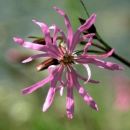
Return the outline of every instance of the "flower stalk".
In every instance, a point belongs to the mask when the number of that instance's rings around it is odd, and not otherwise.
[[[59,27],[54,24],[52,26],[48,26],[46,23],[35,20],[32,20],[41,30],[43,34],[44,38],[30,37],[35,39],[34,40],[33,42],[27,41],[22,38],[18,37],[13,37],[14,42],[22,47],[37,51],[40,53],[33,55],[21,62],[23,63],[27,63],[40,58],[46,58],[46,60],[41,63],[36,67],[38,71],[45,70],[43,69],[48,69],[48,76],[40,81],[22,90],[22,94],[27,95],[25,94],[30,94],[40,88],[45,86],[45,84],[49,83],[50,85],[45,101],[43,105],[43,112],[47,111],[50,106],[52,105],[55,95],[56,92],[59,91],[61,92],[65,88],[67,92],[66,99],[66,113],[68,118],[72,120],[74,113],[74,106],[75,102],[73,94],[73,90],[76,89],[79,94],[83,99],[86,104],[97,111],[98,111],[98,107],[96,103],[93,98],[89,95],[88,91],[83,87],[83,83],[78,80],[83,80],[84,84],[91,83],[99,83],[99,81],[93,80],[91,74],[91,70],[88,64],[92,64],[98,67],[98,68],[105,69],[113,71],[119,70],[123,70],[123,67],[115,63],[109,61],[105,61],[102,59],[105,59],[113,54],[114,50],[109,48],[109,52],[106,47],[101,47],[103,46],[97,44],[93,44],[93,40],[95,35],[95,32],[91,32],[92,30],[96,30],[94,26],[94,24],[96,20],[96,14],[94,13],[87,19],[85,21],[81,26],[79,26],[75,32],[73,31],[71,23],[66,13],[62,10],[56,7],[53,7],[56,12],[64,18],[64,21],[67,31],[66,35]],[[86,42],[87,41],[88,42],[84,45],[84,49],[78,52],[78,50],[76,53],[77,45],[81,42]],[[90,45],[94,45],[98,48],[102,50],[107,53],[101,53],[100,51],[94,50],[89,50]],[[84,69],[87,74],[87,76],[83,76],[80,72],[80,66],[77,70],[77,65],[81,65]],[[95,52],[93,53],[98,53],[101,55],[89,54],[88,51]],[[88,33],[84,35],[81,35],[87,30]],[[93,29],[90,28],[92,27]]]
[[[108,52],[109,51],[113,48],[105,41],[103,39],[99,34],[96,27],[93,25],[89,30],[92,32],[90,33],[95,33],[95,37],[94,38],[98,41],[98,45],[97,43],[93,43],[92,46],[94,46],[102,51]],[[119,61],[128,67],[130,67],[130,61],[129,61],[115,52],[112,52],[114,53],[110,56],[112,57]],[[88,18],[90,16],[88,11],[83,1],[84,0],[80,0],[81,4],[83,7],[87,15]],[[82,24],[86,21],[84,19],[80,18],[79,19],[80,23]],[[93,51],[95,50],[91,51],[95,53],[100,53],[100,51],[95,51],[97,50]],[[82,42],[81,44],[83,44]],[[102,45],[99,45],[100,44]]]

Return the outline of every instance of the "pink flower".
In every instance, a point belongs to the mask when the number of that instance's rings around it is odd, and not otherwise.
[[[33,20],[34,23],[40,27],[43,34],[44,34],[46,45],[42,45],[35,43],[29,42],[22,39],[23,38],[14,37],[14,41],[23,47],[35,50],[42,52],[41,54],[34,55],[23,61],[23,63],[26,63],[38,58],[43,57],[50,57],[57,60],[59,64],[55,66],[54,65],[49,67],[48,69],[49,73],[48,77],[33,85],[22,90],[23,94],[29,94],[40,88],[44,86],[45,84],[50,82],[50,87],[46,98],[43,107],[43,111],[46,111],[51,105],[54,99],[54,98],[56,91],[60,91],[61,94],[63,90],[63,88],[66,88],[67,92],[66,105],[66,110],[68,118],[72,119],[73,118],[74,110],[74,104],[73,89],[76,89],[81,96],[85,102],[87,104],[91,107],[96,110],[98,110],[98,108],[94,100],[93,99],[78,81],[80,79],[84,81],[86,84],[87,82],[94,83],[98,83],[98,81],[92,80],[91,77],[91,73],[88,63],[93,64],[97,66],[97,67],[104,68],[110,70],[121,70],[122,68],[117,64],[100,60],[100,59],[105,58],[109,56],[113,53],[113,49],[109,52],[107,54],[97,55],[90,55],[86,52],[91,45],[94,34],[91,34],[83,35],[82,32],[90,28],[95,22],[96,18],[96,14],[92,14],[86,21],[84,24],[79,27],[78,28],[76,32],[73,32],[72,27],[67,15],[60,9],[56,7],[54,7],[57,13],[64,17],[65,24],[67,28],[67,37],[65,34],[62,30],[55,25],[48,27],[45,23],[36,21],[37,20]],[[77,72],[74,66],[74,64],[81,64],[85,68],[88,73],[88,78],[84,77]],[[83,54],[77,55],[75,52],[76,47],[79,42],[82,42],[80,41],[85,41],[87,42],[84,48]],[[58,42],[57,37],[58,39],[59,33],[63,39],[62,44]],[[53,35],[51,38],[51,34],[50,31],[53,31]]]

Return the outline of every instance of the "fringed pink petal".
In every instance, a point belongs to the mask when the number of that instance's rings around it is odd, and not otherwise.
[[[67,43],[67,39],[64,32],[61,30],[63,29],[61,29],[55,25],[53,25],[48,28],[54,30],[53,40],[53,44],[56,44],[57,36],[58,36],[57,33],[60,33],[65,43]]]
[[[96,19],[96,14],[92,14],[89,18],[90,19],[87,19],[85,23],[79,27],[75,33],[74,32],[72,43],[73,43],[70,48],[70,51],[73,52],[73,51],[78,43],[79,43],[80,39],[80,37],[81,33],[88,29],[95,23]]]
[[[52,72],[51,86],[47,95],[45,102],[43,106],[43,110],[44,112],[51,106],[55,93],[56,89],[56,85],[57,83],[60,79],[62,74],[63,68],[62,66],[61,66],[57,68],[53,71]]]
[[[62,96],[63,96],[64,87],[61,85],[57,87],[56,88],[56,92],[59,91],[61,97]]]
[[[52,74],[53,80],[52,78],[52,83],[56,81],[60,81],[61,79],[62,73],[64,69],[65,68],[61,65],[59,66],[55,69],[54,70],[53,72],[52,70]],[[56,86],[54,84],[51,86]]]
[[[93,37],[90,37],[87,44],[85,45],[84,49],[84,53],[83,54],[87,53],[89,47],[92,45]]]
[[[67,83],[66,81],[67,85],[67,90],[66,105],[66,110],[67,116],[70,120],[71,119],[73,118],[74,110],[74,101],[73,97],[74,99],[73,94],[73,89],[74,85],[73,78],[72,72],[73,74],[72,70],[73,72],[73,68],[71,67],[70,66],[71,72],[68,68],[68,71],[66,73],[66,79]]]
[[[114,50],[115,49],[111,49],[110,51],[104,54],[96,55],[92,54],[94,55],[87,54],[86,57],[93,58],[98,58],[103,59],[109,57],[113,54]]]
[[[55,67],[55,66],[50,68],[49,66],[49,70],[48,68],[49,72],[50,73],[52,74],[51,87],[56,87],[57,82],[60,81],[61,81],[62,74],[63,70],[64,69],[62,65],[61,66]],[[56,91],[58,91],[60,89],[62,85],[58,87],[57,86]]]
[[[63,67],[61,66],[55,69],[53,69],[49,68],[50,74],[50,76],[49,76],[43,80],[39,82],[38,82],[35,84],[22,90],[23,95],[24,94],[28,94],[32,93],[32,92],[37,90],[39,88],[43,86],[50,81],[51,81],[51,86],[56,86],[57,81],[59,80],[63,70]]]
[[[49,50],[50,55],[52,53],[53,56],[54,54],[57,59],[60,55],[60,52],[57,46],[58,45],[52,45],[54,46],[49,46],[50,52]]]
[[[88,74],[88,77],[86,81],[85,80],[86,84],[91,78],[91,70],[88,64],[83,64],[83,65],[85,68]]]
[[[43,107],[42,111],[43,109],[43,112],[47,111],[47,110],[51,105],[54,99],[55,93],[55,87],[50,87],[46,98],[44,103]]]
[[[72,87],[74,85],[73,78],[73,74],[75,71],[72,67],[71,65],[70,68],[67,68],[66,78],[67,80],[67,86]]]
[[[72,67],[71,69],[71,73],[70,73],[73,80],[73,84],[79,93],[83,98],[86,103],[93,108],[93,109],[98,110],[97,104],[95,102],[92,98],[88,93],[89,92],[85,91],[85,89],[79,84],[77,75],[76,74],[76,73]]]
[[[98,111],[98,109],[97,105],[90,95],[89,95],[87,91],[85,91],[85,90],[78,82],[78,80],[75,84],[75,86],[80,95],[82,96],[84,100],[89,106]]]
[[[48,28],[54,30],[53,35],[53,44],[56,45],[56,43],[58,36],[57,34],[60,32],[60,29],[55,25],[51,26]]]
[[[66,102],[66,108],[67,116],[70,120],[71,119],[73,118],[74,110],[74,101],[73,97],[74,99],[73,94],[73,87],[69,87],[68,85],[67,89],[67,93]]]
[[[70,48],[71,43],[72,45],[73,32],[71,24],[68,17],[63,10],[60,9],[56,7],[53,8],[56,10],[57,14],[58,13],[64,17],[65,24],[67,28],[67,35],[68,43],[67,41],[68,47],[69,50]]]
[[[35,50],[42,51],[46,52],[52,56],[50,57],[57,58],[60,54],[60,53],[57,47],[55,46],[49,46],[49,47],[45,45],[42,45],[30,42],[26,41],[25,41],[21,38],[15,37],[13,38],[15,42],[24,47],[27,48]]]
[[[54,47],[51,39],[49,27],[44,23],[43,22],[39,22],[35,20],[32,21],[39,26],[40,26],[40,27],[42,31],[45,35],[45,38],[46,44],[49,48],[50,52],[53,56],[55,56],[56,59],[58,57],[60,52],[59,51],[57,47],[55,45]]]
[[[88,29],[95,23],[96,19],[96,14],[94,12],[86,21],[86,22],[77,29],[81,32],[82,32]]]
[[[22,91],[22,95],[23,93],[24,95],[29,94],[33,92],[42,87],[52,79],[49,75],[48,77],[44,79],[39,82],[38,82],[31,86],[23,89]]]
[[[47,45],[51,45],[52,43],[52,42],[49,29],[47,25],[46,24],[42,22],[38,22],[37,20],[31,20],[40,27],[42,31],[45,35],[45,40]]]
[[[60,82],[61,86],[60,90],[60,94],[62,97],[64,89],[67,85],[67,81],[63,81],[61,78]]]
[[[64,95],[63,94],[64,89],[67,85],[67,80],[65,81],[64,82],[61,78],[60,81],[59,81],[61,85],[58,87],[57,86],[57,90],[61,91],[60,92],[60,96]]]
[[[47,46],[34,43],[25,41],[21,38],[17,37],[15,37],[13,38],[14,42],[15,42],[24,47],[27,48],[40,51],[44,51],[47,52],[48,50]]]
[[[90,63],[95,65],[101,68],[112,70],[114,71],[115,70],[123,70],[123,67],[115,63],[104,61],[94,58],[85,58],[81,56],[79,56],[77,60],[76,58],[76,62],[83,64],[88,63],[86,64]]]
[[[95,36],[95,33],[90,33],[85,35],[84,35],[81,37],[79,42],[84,41],[87,39],[88,39]]]
[[[87,83],[91,83],[98,84],[99,82],[99,81],[91,79],[91,71],[88,65],[84,64],[82,65],[86,65],[85,69],[87,70],[88,74],[88,78],[85,77],[80,75],[77,71],[76,72],[74,68],[71,68],[74,72],[73,71],[74,75],[76,75],[76,77],[84,81],[85,85]],[[87,67],[87,68],[86,69],[86,67]]]
[[[61,80],[62,73],[64,68],[61,66],[57,68],[52,72],[52,77],[51,86],[57,87],[56,86],[57,82]]]
[[[48,73],[51,74],[57,67],[58,66],[52,65],[48,67]]]
[[[85,84],[87,80],[89,83],[94,83],[95,84],[99,83],[99,81],[91,79],[88,80],[88,79],[82,76],[75,71],[75,73],[79,79],[80,79],[84,81],[85,81]]]
[[[51,56],[46,53],[42,54],[40,54],[34,55],[30,57],[29,57],[26,59],[22,61],[22,63],[26,63],[31,62],[31,61],[42,57],[43,59],[43,57],[47,57]]]

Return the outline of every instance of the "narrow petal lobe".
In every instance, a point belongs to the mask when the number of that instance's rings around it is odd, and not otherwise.
[[[50,87],[49,91],[48,92],[47,96],[45,100],[45,102],[43,106],[43,112],[45,112],[51,105],[53,101],[55,93],[55,87]]]

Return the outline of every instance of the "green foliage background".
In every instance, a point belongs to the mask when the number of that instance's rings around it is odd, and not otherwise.
[[[51,108],[45,113],[41,112],[42,107],[49,85],[46,85],[44,88],[37,91],[30,95],[26,96],[22,96],[20,92],[22,88],[31,85],[45,77],[47,75],[47,71],[43,72],[36,72],[35,66],[37,62],[28,65],[24,65],[19,63],[10,62],[8,52],[12,49],[16,49],[20,53],[24,55],[29,54],[35,53],[31,51],[18,46],[13,42],[12,37],[15,36],[19,36],[24,38],[30,35],[41,35],[40,29],[30,21],[35,18],[41,21],[42,20],[50,25],[54,23],[58,24],[64,31],[65,29],[64,23],[62,17],[57,14],[53,11],[52,6],[54,5],[65,10],[69,16],[72,22],[74,30],[79,26],[79,22],[77,18],[80,16],[84,18],[87,18],[85,13],[79,1],[79,0],[19,0],[0,0],[0,130],[80,130],[130,130],[130,124],[129,122],[130,118],[130,111],[125,112],[121,112],[115,109],[114,104],[115,97],[115,93],[114,78],[118,75],[126,75],[128,78],[130,75],[130,69],[124,66],[125,70],[122,72],[111,72],[104,70],[91,66],[92,70],[93,78],[102,82],[98,85],[93,85],[89,84],[85,86],[96,101],[99,107],[99,113],[92,110],[87,106],[75,91],[75,115],[73,120],[68,120],[66,116],[65,107],[65,100],[66,92],[62,98],[57,94],[54,102]],[[95,12],[97,16],[96,26],[103,37],[107,41],[113,46],[118,53],[130,60],[129,56],[130,54],[130,10],[129,12],[130,4],[130,0],[84,0],[87,7],[90,13]],[[107,59],[119,63],[119,62],[111,58]]]

